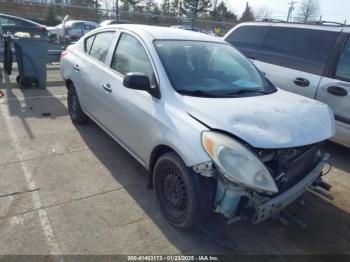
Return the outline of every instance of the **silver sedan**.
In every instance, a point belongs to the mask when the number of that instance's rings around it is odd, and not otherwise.
[[[149,172],[149,187],[154,189],[162,211],[167,220],[174,226],[186,229],[208,218],[211,212],[222,214],[230,222],[246,219],[259,223],[276,214],[299,197],[306,189],[316,187],[330,188],[321,180],[322,169],[329,156],[322,151],[322,142],[333,136],[335,132],[333,111],[325,104],[278,89],[260,73],[253,64],[234,48],[219,38],[199,33],[172,28],[137,25],[113,25],[91,31],[61,54],[61,71],[68,90],[68,110],[73,123],[82,124],[92,119],[138,160]]]

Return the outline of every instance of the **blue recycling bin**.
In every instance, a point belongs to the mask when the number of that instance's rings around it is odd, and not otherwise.
[[[30,87],[34,83],[40,88],[46,88],[47,73],[48,47],[48,43],[47,39],[43,37],[41,38],[17,37],[13,37],[13,39],[17,61],[19,74],[16,79],[19,84],[23,87]]]

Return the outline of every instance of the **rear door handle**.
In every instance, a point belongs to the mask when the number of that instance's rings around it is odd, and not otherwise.
[[[109,83],[107,83],[102,86],[104,89],[105,90],[108,92],[112,92],[112,89]]]
[[[306,79],[302,78],[296,78],[294,81],[295,84],[302,87],[306,87],[310,85],[310,81]]]
[[[331,86],[327,88],[328,93],[329,93],[336,96],[346,96],[348,94],[347,90],[341,87],[335,86]]]
[[[76,64],[72,67],[77,71],[81,70],[80,69],[78,64]]]

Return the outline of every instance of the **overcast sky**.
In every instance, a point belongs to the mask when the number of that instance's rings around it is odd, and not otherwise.
[[[262,6],[269,8],[272,12],[273,18],[280,19],[286,19],[289,5],[288,4],[292,0],[223,0],[231,10],[239,16],[241,15],[244,9],[247,1],[254,8],[252,9],[257,9]],[[320,4],[322,19],[324,20],[342,22],[347,18],[347,23],[350,23],[350,0],[319,0]],[[298,10],[298,4],[304,0],[297,0],[296,9],[293,14],[297,14]],[[222,0],[218,0],[219,3]]]

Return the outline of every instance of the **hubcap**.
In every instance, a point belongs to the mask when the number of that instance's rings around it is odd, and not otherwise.
[[[162,170],[160,184],[161,188],[161,197],[166,209],[168,214],[173,217],[178,217],[182,216],[185,212],[187,207],[187,192],[185,182],[178,170],[172,167],[167,167]]]

